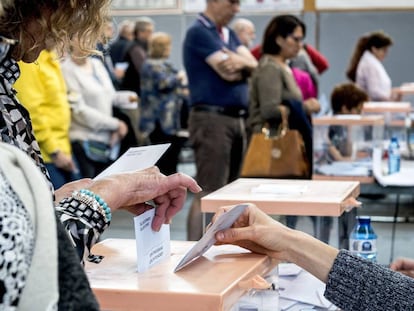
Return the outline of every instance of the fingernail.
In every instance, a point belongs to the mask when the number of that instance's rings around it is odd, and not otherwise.
[[[161,227],[161,223],[160,225],[158,221],[154,221],[152,227],[153,230],[157,232],[159,232],[159,231]]]
[[[218,240],[223,240],[224,238],[224,234],[221,232],[217,233],[217,236],[216,236]]]

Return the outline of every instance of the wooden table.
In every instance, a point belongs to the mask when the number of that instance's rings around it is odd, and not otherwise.
[[[231,306],[249,289],[244,285],[252,278],[257,275],[263,276],[276,267],[277,262],[264,255],[250,253],[244,249],[232,245],[214,246],[202,256],[175,274],[174,268],[195,242],[171,241],[171,257],[143,273],[137,273],[136,244],[134,239],[108,239],[97,244],[92,249],[93,253],[105,256],[102,262],[98,264],[87,262],[85,269],[92,288],[103,310],[119,310],[126,311],[130,310],[161,311],[193,311],[230,310]]]

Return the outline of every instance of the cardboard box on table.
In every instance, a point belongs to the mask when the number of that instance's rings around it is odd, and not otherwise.
[[[331,179],[350,180],[356,180],[362,183],[371,183],[375,181],[372,175],[372,155],[374,148],[383,148],[384,126],[384,116],[378,115],[336,115],[334,116],[324,116],[313,119],[313,144],[314,148],[313,155],[313,178],[331,180]],[[332,142],[332,129],[344,133],[342,144],[346,144],[347,154],[343,154],[347,159],[343,161],[335,161],[329,151]]]
[[[181,259],[194,244],[195,242],[171,241],[171,257],[143,273],[137,273],[136,248],[135,239],[107,239],[93,246],[93,253],[105,256],[101,263],[97,264],[87,262],[85,269],[92,288],[100,304],[101,309],[114,311],[118,310],[173,311],[193,311],[230,310],[235,303],[248,289],[245,285],[249,280],[257,275],[264,276],[276,266],[277,262],[264,255],[253,254],[239,247],[228,245],[214,246],[201,257],[176,273],[172,272]]]
[[[281,215],[326,216],[340,216],[346,208],[346,201],[350,198],[356,198],[359,194],[360,189],[359,182],[355,181],[294,180],[276,179],[251,178],[240,178],[216,191],[204,196],[201,200],[201,210],[205,213],[214,213],[220,206],[233,205],[243,202],[250,202],[255,204],[262,210],[268,214]]]
[[[412,112],[414,112],[414,82],[405,82],[407,83],[402,83],[400,87],[397,88],[402,98],[402,101],[411,103]],[[413,119],[413,113],[411,113],[411,119]]]
[[[402,83],[400,87],[397,89],[399,89],[399,93],[403,96],[414,95],[414,82],[404,82],[406,83]]]

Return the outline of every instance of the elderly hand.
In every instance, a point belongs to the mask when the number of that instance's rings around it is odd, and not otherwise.
[[[87,188],[93,182],[92,179],[88,178],[84,178],[79,180],[67,183],[55,191],[55,204],[58,203],[65,198],[70,197],[74,191],[77,191],[83,188]]]
[[[200,192],[201,189],[194,179],[182,173],[178,173],[168,176],[162,174],[157,167],[153,167],[140,171],[113,175],[93,182],[86,188],[102,197],[111,209],[113,211],[120,209],[125,209],[134,214],[138,215],[144,212],[150,208],[145,202],[152,200],[157,204],[154,219],[152,225],[153,230],[158,231],[162,224],[170,223],[172,217],[181,210],[185,202],[187,189],[194,193]]]

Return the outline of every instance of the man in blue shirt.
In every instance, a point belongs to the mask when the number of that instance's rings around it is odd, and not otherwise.
[[[257,65],[257,61],[246,47],[242,45],[233,30],[226,26],[240,9],[240,2],[236,0],[206,0],[206,8],[204,12],[198,15],[197,19],[187,32],[183,47],[184,59],[184,64],[188,77],[191,105],[189,124],[190,141],[194,149],[197,172],[196,178],[203,189],[202,195],[195,196],[188,219],[188,240],[198,240],[201,236],[203,231],[200,204],[201,197],[225,185],[238,177],[246,142],[246,136],[244,120],[247,116],[248,104],[248,91],[247,78]]]

